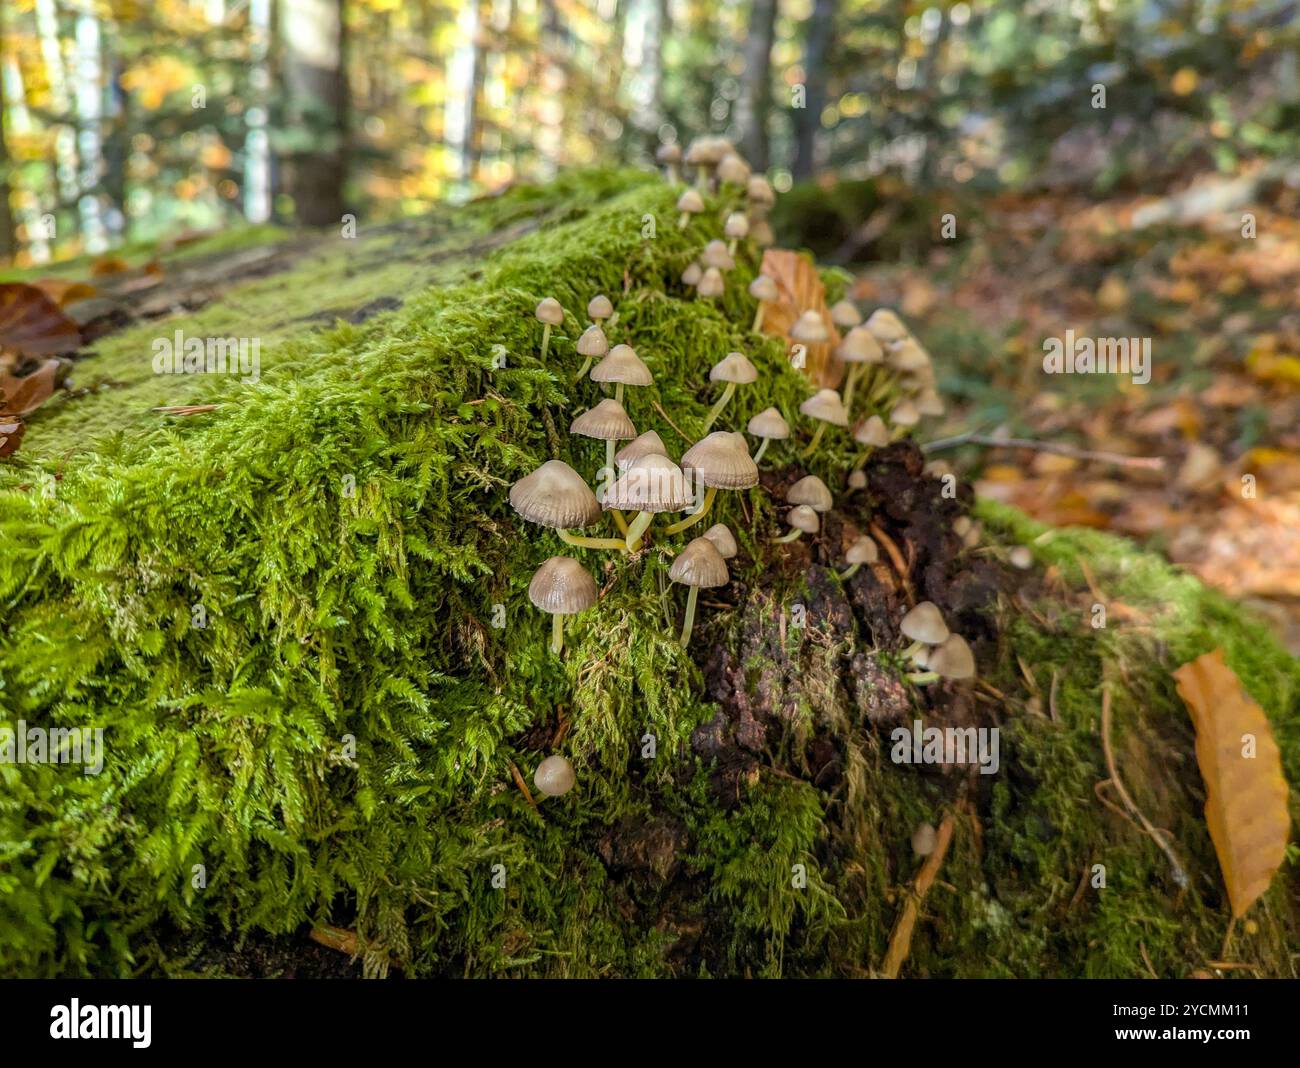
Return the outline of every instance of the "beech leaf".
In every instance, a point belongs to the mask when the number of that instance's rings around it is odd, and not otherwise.
[[[804,255],[789,250],[769,249],[764,253],[761,270],[774,279],[781,293],[780,301],[766,304],[763,319],[763,333],[785,337],[789,341],[789,332],[801,314],[809,310],[817,311],[823,319],[831,341],[808,345],[804,372],[816,386],[837,389],[844,376],[844,365],[832,355],[841,338],[826,305],[824,286],[814,264]]]
[[[25,358],[62,354],[74,351],[81,343],[80,333],[75,323],[65,315],[54,301],[36,286],[20,283],[0,283],[0,349],[10,350]]]

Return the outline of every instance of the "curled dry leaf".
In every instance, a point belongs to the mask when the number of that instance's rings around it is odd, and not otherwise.
[[[22,283],[0,283],[0,350],[16,353],[23,358],[56,355],[74,351],[82,341],[76,324],[63,313],[55,302],[38,287]]]
[[[8,457],[18,448],[25,430],[25,426],[21,420],[6,419],[0,419],[0,458]]]
[[[805,256],[789,250],[769,249],[764,253],[761,270],[774,279],[782,296],[779,301],[766,305],[763,321],[763,332],[788,338],[790,330],[801,314],[809,310],[818,311],[825,325],[830,339],[827,343],[808,344],[804,373],[819,387],[837,389],[844,376],[844,366],[832,353],[842,337],[831,318],[825,298],[824,286],[813,263]]]
[[[1246,692],[1218,648],[1178,668],[1173,674],[1179,694],[1189,709],[1195,726],[1197,759],[1207,790],[1205,816],[1222,870],[1234,917],[1241,917],[1266,889],[1284,857],[1289,834],[1288,789],[1282,770],[1279,750],[1263,711]]]
[[[37,409],[51,397],[57,388],[64,361],[50,359],[43,362],[39,368],[28,375],[17,377],[0,368],[0,419],[26,416]]]
[[[39,279],[32,284],[44,293],[57,305],[62,309],[73,303],[95,297],[99,293],[96,288],[86,283],[56,278]]]

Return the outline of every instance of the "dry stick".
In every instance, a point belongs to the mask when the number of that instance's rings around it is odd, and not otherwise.
[[[967,444],[995,447],[1017,448],[1050,453],[1077,459],[1094,461],[1122,466],[1152,470],[1163,470],[1165,462],[1162,457],[1135,457],[1113,452],[1083,449],[1061,443],[1019,438],[1001,438],[991,435],[975,433],[966,433],[922,444],[922,451],[927,454]]]
[[[885,958],[881,966],[881,974],[887,978],[896,978],[910,951],[911,939],[922,901],[936,878],[948,850],[954,832],[954,815],[949,810],[944,816],[937,831],[935,847],[926,860],[895,924]]]
[[[312,928],[309,936],[312,940],[326,947],[346,954],[355,960],[362,954],[358,936],[355,931],[326,924],[320,924]],[[389,966],[403,971],[403,965],[394,957],[389,957]]]
[[[1184,889],[1190,885],[1190,880],[1177,855],[1137,806],[1125,788],[1118,774],[1110,742],[1111,705],[1109,684],[1104,683],[1102,688],[1101,733],[1103,751],[1111,782],[1126,808],[1141,824],[1145,831],[1166,855],[1172,866],[1175,884]]]
[[[513,761],[508,761],[509,769],[516,785],[532,809],[540,815],[538,807],[531,794],[521,774]]]
[[[897,545],[873,519],[868,528],[879,544],[883,545],[890,560],[900,579],[910,607],[915,605],[915,597],[910,581],[908,568]]]
[[[684,433],[671,419],[664,410],[659,402],[651,400],[652,405],[661,416],[668,422],[684,441],[690,444],[694,444],[694,440]]]
[[[154,407],[152,411],[159,414],[165,414],[183,416],[208,413],[219,409],[219,404],[203,404],[201,405],[182,405]]]

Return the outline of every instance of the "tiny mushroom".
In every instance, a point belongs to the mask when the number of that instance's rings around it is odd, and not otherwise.
[[[564,313],[563,308],[554,297],[546,297],[535,307],[535,318],[543,324],[543,335],[541,347],[541,358],[545,360],[548,350],[551,331],[552,327],[560,325],[563,321]]]
[[[938,646],[946,640],[950,633],[937,606],[929,601],[922,601],[906,613],[900,624],[900,631],[907,637],[912,639],[913,643],[903,655],[910,659],[924,646]]]
[[[847,479],[847,484],[850,489],[864,489],[867,485],[867,479],[865,470],[858,468],[850,472]]]
[[[752,219],[749,237],[758,248],[767,248],[774,244],[775,240],[774,230],[765,218]]]
[[[532,605],[552,616],[552,652],[558,656],[562,652],[564,617],[585,611],[593,606],[598,599],[597,587],[590,573],[577,561],[569,557],[552,556],[535,572],[529,584],[528,595]]]
[[[701,194],[694,189],[687,188],[676,201],[676,208],[680,214],[678,224],[679,229],[685,229],[689,222],[692,215],[700,214],[706,209]]]
[[[854,440],[859,443],[870,448],[884,447],[890,443],[890,434],[884,422],[879,415],[871,415],[857,429],[854,434]]]
[[[721,395],[710,410],[704,423],[703,430],[706,434],[733,396],[738,384],[750,384],[756,381],[758,376],[757,369],[747,357],[738,352],[731,352],[710,369],[709,381],[726,383]]]
[[[757,466],[749,454],[747,444],[741,435],[726,431],[719,431],[707,435],[683,454],[681,468],[707,490],[700,507],[684,519],[667,527],[665,533],[675,534],[700,521],[711,509],[719,489],[731,491],[750,489],[757,485],[759,479]]]
[[[940,678],[955,680],[972,678],[975,674],[975,664],[972,652],[967,642],[959,634],[951,633],[946,639],[930,652],[926,666],[928,670]]]
[[[911,837],[911,846],[916,856],[925,857],[933,853],[937,843],[937,834],[935,828],[929,822],[922,822],[915,828]]]
[[[915,403],[908,398],[904,398],[895,405],[890,414],[890,422],[896,426],[904,428],[914,427],[920,421],[920,414]]]
[[[584,362],[574,381],[580,381],[587,373],[594,359],[604,356],[609,350],[607,338],[600,326],[594,324],[585,330],[579,338],[576,347],[577,353],[584,357]]]
[[[748,163],[735,152],[728,152],[718,163],[716,172],[719,183],[746,187],[752,172]]]
[[[705,537],[699,537],[692,540],[675,558],[669,570],[670,581],[688,586],[688,598],[680,642],[684,648],[688,645],[692,631],[699,589],[724,586],[730,578],[725,559],[712,540]]]
[[[833,506],[833,495],[823,481],[815,475],[809,475],[799,479],[789,487],[786,493],[786,502],[792,505],[807,505],[820,514],[829,511]]]
[[[693,260],[683,271],[681,277],[682,283],[688,286],[695,287],[699,282],[703,273],[703,269],[699,262]]]
[[[576,782],[576,776],[572,765],[564,756],[556,754],[546,758],[539,763],[534,775],[534,784],[543,797],[561,796],[573,788]]]
[[[637,459],[645,455],[656,455],[667,456],[667,450],[659,434],[654,429],[641,434],[619,450],[615,456],[615,462],[620,473],[625,470]]]
[[[697,294],[702,297],[709,298],[722,297],[725,287],[721,271],[715,267],[708,267],[703,273],[696,287]]]
[[[777,543],[788,543],[797,539],[804,533],[817,533],[820,529],[820,520],[817,512],[808,505],[798,505],[791,509],[787,516],[787,523],[792,529],[786,535],[773,539]]]
[[[775,202],[775,191],[765,176],[761,175],[751,175],[747,183],[746,192],[746,197],[751,209],[751,214],[757,217],[763,217],[771,209]]]
[[[594,324],[599,325],[602,320],[609,319],[613,314],[613,306],[608,297],[602,294],[598,294],[589,301],[587,308],[587,314]]]
[[[514,484],[509,492],[509,501],[513,509],[528,522],[554,529],[564,542],[581,547],[604,549],[624,549],[624,543],[621,539],[593,538],[569,534],[569,529],[591,527],[600,518],[600,506],[592,490],[576,471],[563,461],[551,459]]]
[[[630,525],[625,539],[628,552],[635,552],[640,546],[643,535],[657,513],[682,511],[692,504],[694,497],[688,489],[683,471],[666,456],[647,454],[633,461],[621,475],[605,491],[600,503],[604,509],[633,510],[639,512]]]
[[[848,424],[848,414],[844,407],[840,396],[835,390],[824,388],[800,404],[800,413],[817,421],[818,425],[813,438],[801,455],[807,457],[814,452],[822,437],[827,424],[845,428]]]
[[[697,187],[702,190],[707,188],[714,169],[731,150],[731,144],[720,137],[704,136],[695,139],[688,147],[683,162],[695,169]]]
[[[676,142],[661,145],[656,152],[656,161],[665,167],[665,178],[670,183],[676,183],[678,179],[678,167],[682,158],[682,150]]]
[[[724,559],[730,560],[738,554],[738,545],[732,532],[725,524],[717,523],[712,526],[704,533],[703,537],[712,542]]]
[[[766,304],[774,303],[780,299],[780,293],[776,282],[771,276],[759,273],[749,285],[748,291],[751,296],[755,297],[758,303],[752,330],[756,332],[761,330]]]
[[[820,313],[814,310],[808,310],[803,312],[791,327],[790,336],[792,340],[806,344],[818,344],[827,342],[830,338],[830,334],[826,327],[825,321]]]
[[[1027,547],[1022,545],[1012,548],[1008,557],[1009,561],[1013,567],[1023,570],[1029,570],[1033,565],[1034,559],[1032,551]]]
[[[851,409],[854,390],[864,367],[883,363],[884,353],[879,343],[871,333],[862,326],[853,326],[836,349],[836,356],[843,362],[849,364],[849,368],[844,395],[845,409]]]
[[[761,439],[761,443],[753,458],[756,464],[760,461],[771,441],[787,439],[790,434],[788,423],[775,407],[768,407],[751,418],[747,426],[748,434]]]
[[[724,227],[724,236],[729,239],[728,251],[733,258],[736,252],[738,242],[748,236],[749,230],[749,219],[742,213],[737,212],[729,215],[726,220]]]
[[[830,311],[833,323],[840,329],[848,329],[858,326],[862,321],[862,316],[854,304],[847,300],[841,300],[831,306]]]
[[[615,400],[622,404],[624,397],[624,386],[629,385],[642,387],[652,385],[653,377],[648,368],[631,347],[625,344],[619,344],[612,348],[591,371],[591,380],[597,382],[611,382],[615,384]]]
[[[705,268],[715,268],[723,272],[730,270],[735,266],[733,256],[724,242],[716,238],[707,243],[700,256],[700,261]]]
[[[892,310],[882,308],[873,312],[866,321],[866,326],[882,345],[888,345],[900,341],[909,336],[907,328]]]
[[[849,566],[845,571],[841,572],[841,579],[851,578],[860,568],[863,563],[872,564],[878,560],[878,548],[872,539],[864,535],[858,537],[850,546],[846,553],[845,559]]]
[[[915,403],[918,411],[921,415],[937,417],[944,415],[946,409],[942,400],[935,390],[926,390],[918,396]]]
[[[621,403],[613,398],[605,398],[591,408],[577,416],[569,427],[570,433],[605,441],[606,447],[606,469],[613,471],[614,465],[615,441],[635,439],[637,432]]]
[[[913,374],[924,371],[931,367],[931,361],[927,352],[910,336],[892,346],[888,358],[888,363],[892,368],[905,374]]]

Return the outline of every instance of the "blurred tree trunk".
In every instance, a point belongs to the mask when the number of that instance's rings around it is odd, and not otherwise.
[[[5,126],[8,113],[5,92],[3,43],[5,39],[5,10],[0,6],[0,259],[12,259],[18,251],[16,227],[11,205],[10,168]]]
[[[771,72],[771,54],[775,40],[778,0],[753,0],[748,31],[744,47],[744,68],[738,107],[739,140],[742,154],[756,171],[766,170],[769,165],[768,119],[772,103]]]
[[[825,107],[829,55],[839,0],[815,0],[813,12],[807,29],[803,62],[805,94],[804,108],[795,110],[796,142],[796,154],[793,167],[793,176],[797,179],[808,179],[814,173],[816,162],[817,135],[821,126],[821,114]]]
[[[286,97],[285,129],[279,134],[285,146],[285,176],[287,191],[294,201],[297,220],[309,226],[337,224],[344,212],[343,191],[347,167],[347,141],[346,132],[348,97],[344,57],[346,41],[345,0],[280,0],[282,41],[284,46],[283,85]]]

